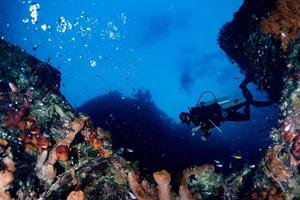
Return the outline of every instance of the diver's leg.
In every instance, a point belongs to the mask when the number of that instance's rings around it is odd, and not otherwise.
[[[265,107],[269,106],[273,104],[273,102],[269,101],[252,101],[251,104],[256,107]]]
[[[245,77],[245,78],[242,83],[241,83],[239,87],[242,89],[246,87],[248,83],[252,82],[251,81],[251,78],[247,77]]]
[[[226,118],[226,121],[245,121],[250,119],[250,117],[245,115],[242,113],[236,112],[232,112],[234,113],[230,113]]]
[[[248,102],[251,102],[253,99],[253,97],[250,91],[246,86],[245,84],[242,88],[240,85],[240,87],[242,90],[243,95]]]
[[[249,89],[248,90],[247,85],[250,81],[251,83],[251,78],[245,78],[243,82],[241,83],[239,87],[241,88],[244,96],[248,102],[252,105],[256,107],[264,107],[272,105],[272,102],[268,101],[255,101],[254,102],[253,97]]]
[[[237,104],[233,106],[228,108],[229,109],[225,109],[225,111],[227,111],[234,110],[234,111],[238,110],[247,104],[247,102],[242,102],[244,103]]]
[[[225,120],[232,121],[245,121],[250,119],[250,104],[246,103],[248,104],[245,104],[244,112],[242,113],[234,111],[234,112],[229,113],[227,117],[226,116]]]

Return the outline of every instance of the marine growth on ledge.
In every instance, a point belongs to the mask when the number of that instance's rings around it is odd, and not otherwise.
[[[144,1],[132,0],[66,0],[62,1],[0,0],[0,96],[0,200],[295,200],[300,199],[300,8],[300,0],[210,0],[163,0]]]

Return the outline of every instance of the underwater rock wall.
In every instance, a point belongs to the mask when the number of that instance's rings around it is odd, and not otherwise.
[[[198,199],[222,199],[231,200],[236,199],[249,200],[260,200],[264,199],[273,200],[300,199],[300,178],[299,174],[300,154],[300,39],[299,23],[300,1],[281,0],[277,1],[269,0],[245,0],[239,11],[235,15],[233,21],[225,25],[220,31],[219,42],[220,46],[227,54],[230,59],[238,64],[241,70],[249,80],[257,84],[259,89],[268,92],[270,99],[280,104],[280,119],[277,126],[269,133],[272,143],[260,163],[255,166],[249,166],[238,172],[233,173],[227,177],[214,171],[213,165],[206,165],[199,167],[193,167],[183,172],[179,190],[179,199],[193,200]],[[158,192],[155,197],[152,190],[144,188],[135,181],[133,175],[129,176],[130,186],[137,195],[138,199],[173,199],[176,195],[170,191],[170,176],[165,170],[158,173],[165,178],[164,187],[160,184],[161,180],[157,180],[157,174],[154,173],[154,179],[158,185]],[[144,191],[141,196],[139,191]]]
[[[274,129],[270,134],[273,143],[270,147],[256,172],[253,183],[251,199],[292,199],[299,196],[299,177],[300,145],[300,123],[299,119],[300,111],[300,94],[299,75],[300,43],[299,25],[300,1],[290,1],[286,0],[272,1],[245,1],[241,8],[235,15],[233,21],[227,24],[222,28],[219,39],[220,46],[227,54],[234,61],[238,64],[244,74],[259,86],[259,88],[268,92],[271,99],[280,103],[280,119],[278,124],[278,128]]]
[[[229,58],[238,64],[242,72],[248,78],[258,85],[258,88],[269,93],[269,97],[273,100],[277,102],[280,98],[283,84],[282,79],[284,71],[286,67],[283,49],[281,47],[281,42],[270,35],[264,34],[261,30],[261,22],[272,10],[276,5],[274,0],[245,0],[238,12],[234,14],[234,18],[232,22],[225,24],[221,30],[218,41],[221,48],[225,51]]]
[[[127,180],[127,173],[132,170],[125,160],[111,152],[110,134],[100,128],[93,127],[91,120],[87,116],[75,112],[59,91],[60,83],[60,74],[57,70],[46,63],[40,61],[16,47],[0,39],[0,113],[1,117],[0,138],[0,199],[68,199],[107,199],[126,199],[130,190]]]
[[[227,176],[215,172],[212,165],[195,166],[183,171],[179,189],[171,187],[171,175],[165,170],[153,173],[153,178],[156,183],[145,181],[124,159],[112,153],[110,134],[101,128],[94,127],[89,117],[75,111],[59,92],[60,78],[59,72],[49,65],[38,60],[4,41],[0,39],[0,113],[1,117],[0,138],[0,199],[129,199],[152,200],[156,199],[165,200],[179,199],[183,200],[204,199],[252,199],[256,200],[265,199],[295,199],[300,196],[299,166],[300,162],[300,59],[299,11],[298,1],[245,0],[241,8],[235,15],[233,21],[225,25],[221,31],[219,41],[221,47],[234,62],[238,63],[243,73],[258,85],[260,89],[267,91],[271,99],[279,103],[281,109],[279,125],[269,134],[273,142],[260,163],[255,166],[247,166],[242,170]],[[291,23],[285,23],[290,20],[294,23],[291,29]],[[288,20],[277,20],[287,16]],[[180,193],[173,193],[176,189]]]

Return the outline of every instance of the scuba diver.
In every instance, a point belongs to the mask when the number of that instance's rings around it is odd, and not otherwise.
[[[250,81],[249,79],[246,79],[238,86],[242,89],[243,97],[235,99],[231,99],[227,97],[216,99],[215,94],[210,91],[203,92],[200,96],[197,103],[195,107],[189,108],[189,112],[184,112],[180,113],[179,117],[182,123],[190,125],[192,122],[195,126],[192,130],[193,134],[200,129],[204,132],[204,135],[200,138],[205,141],[210,137],[211,133],[211,129],[216,128],[219,132],[223,132],[219,127],[223,121],[245,121],[250,119],[250,105],[261,107],[268,106],[273,103],[269,101],[265,102],[259,101],[254,101],[252,95],[249,90],[246,86]],[[202,96],[208,93],[213,94],[214,100],[207,102],[200,102]],[[244,106],[243,112],[237,111]]]

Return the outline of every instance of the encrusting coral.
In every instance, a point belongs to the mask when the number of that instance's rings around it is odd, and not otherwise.
[[[267,173],[270,174],[271,177],[281,182],[288,181],[292,174],[291,173],[291,169],[288,168],[278,156],[279,156],[279,152],[280,152],[282,148],[280,145],[276,145],[268,150],[266,154],[265,158]]]
[[[111,152],[107,149],[112,145],[106,141],[110,141],[110,137],[108,133],[105,131],[99,128],[98,128],[95,130],[91,128],[85,127],[81,132],[82,134],[85,138],[95,150],[97,150],[100,156],[107,158],[111,156]]]
[[[80,191],[73,191],[68,195],[67,200],[86,200],[84,193],[82,190],[78,190]]]
[[[11,110],[6,113],[3,118],[3,126],[7,128],[17,128],[19,124],[22,120],[25,115],[25,114],[27,110],[30,106],[30,104],[26,101],[25,101],[20,109],[16,111],[13,111]]]
[[[11,182],[14,180],[15,164],[13,160],[13,156],[11,150],[12,149],[8,146],[8,142],[2,139],[0,139],[0,153],[2,158],[3,158],[1,162],[3,162],[4,168],[5,169],[0,169],[3,171],[0,171],[0,199],[3,200],[10,200],[11,198],[9,192],[7,191],[10,187]]]
[[[171,175],[165,170],[160,170],[162,171],[155,172],[153,175],[154,179],[157,184],[158,196],[160,200],[173,200],[174,198],[171,191],[171,184],[170,186],[171,180]]]
[[[151,189],[147,181],[143,180],[142,183],[139,176],[135,171],[134,173],[133,171],[128,173],[128,179],[129,185],[131,189],[137,198],[139,200],[153,200],[157,199],[157,191],[155,191],[152,187]]]
[[[130,167],[127,162],[112,153],[111,146],[110,133],[94,126],[85,115],[76,112],[59,92],[60,74],[56,69],[27,54],[22,50],[0,39],[0,118],[1,122],[0,133],[0,139],[8,143],[0,147],[1,153],[1,198],[28,199],[67,199],[67,196],[79,198],[81,193],[75,193],[80,188],[86,199],[94,199],[100,196],[106,199],[123,199],[128,196],[129,186],[126,177]],[[9,151],[7,147],[11,147],[14,158],[16,170],[8,167],[9,154],[4,153]],[[85,134],[88,129],[89,134]]]
[[[261,25],[261,29],[264,33],[268,33],[273,34],[277,37],[282,41],[282,45],[284,49],[287,49],[288,45],[291,40],[295,40],[300,27],[300,10],[299,3],[300,5],[300,0],[279,0],[277,4],[276,9],[271,13],[269,17],[262,21]]]
[[[44,181],[48,184],[50,185],[54,180],[56,176],[55,168],[54,165],[58,160],[62,156],[60,155],[58,156],[57,152],[57,148],[61,148],[63,146],[68,148],[70,146],[74,139],[76,135],[84,126],[84,120],[77,118],[70,124],[70,126],[66,135],[66,137],[57,144],[51,151],[47,160],[46,162],[47,153],[48,155],[47,150],[43,151],[39,157],[37,162],[36,169],[36,174],[39,179]],[[64,155],[63,157],[68,157],[68,155]],[[67,153],[69,152],[64,152]],[[66,160],[68,159],[63,159]]]
[[[206,165],[198,166],[191,167],[189,168],[184,170],[183,173],[181,180],[181,185],[187,186],[189,182],[189,178],[194,175],[198,174],[207,173],[213,173],[215,170],[214,166],[209,164],[204,164]]]
[[[235,173],[230,176],[226,179],[223,179],[222,175],[215,173],[213,165],[206,164],[201,166],[195,166],[185,170],[183,172],[179,189],[179,194],[172,192],[171,187],[171,175],[167,171],[163,170],[154,173],[153,176],[157,186],[156,188],[150,186],[149,183],[145,180],[142,181],[137,172],[130,172],[128,175],[128,179],[130,187],[136,196],[138,200],[176,200],[174,199],[183,200],[199,200],[214,196],[215,198],[223,196],[226,199],[236,199],[239,188],[243,185],[243,177],[247,175],[249,171],[242,171],[242,173]]]
[[[259,200],[263,199],[272,200],[286,200],[286,194],[283,192],[282,192],[280,188],[276,187],[276,186],[275,182],[271,187],[267,188],[259,188],[255,191],[252,191],[251,196],[251,200]]]

